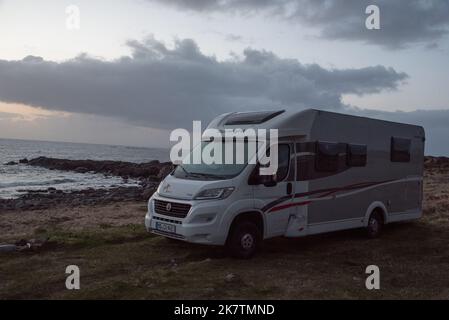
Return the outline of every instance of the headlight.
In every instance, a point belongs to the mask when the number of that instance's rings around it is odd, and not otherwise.
[[[225,188],[221,188],[207,189],[202,191],[195,196],[196,201],[197,200],[216,199],[222,199],[226,198],[233,192],[235,188],[233,187],[229,187]]]

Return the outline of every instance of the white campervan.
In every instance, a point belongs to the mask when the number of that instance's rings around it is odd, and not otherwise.
[[[235,128],[278,129],[278,169],[274,176],[259,175],[258,164],[180,164],[164,180],[149,201],[145,224],[148,231],[167,237],[195,243],[215,245],[226,245],[234,256],[244,258],[251,257],[263,239],[279,236],[297,237],[346,229],[365,227],[370,237],[378,236],[383,224],[420,218],[422,214],[422,188],[425,133],[422,127],[316,110],[307,110],[299,112],[285,111],[241,112],[222,115],[213,120],[208,127],[222,131]],[[207,140],[199,144],[196,148],[203,148],[209,143],[221,143]]]

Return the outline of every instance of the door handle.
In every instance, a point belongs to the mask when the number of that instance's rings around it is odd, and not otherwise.
[[[287,194],[290,195],[292,194],[292,183],[288,182],[290,183],[287,183],[287,188],[286,186],[287,190]]]

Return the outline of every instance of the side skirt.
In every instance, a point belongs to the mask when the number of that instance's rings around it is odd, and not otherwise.
[[[295,219],[291,220],[289,224],[288,228],[284,236],[290,238],[299,237],[303,237],[309,235],[326,233],[336,231],[346,230],[350,229],[361,228],[365,226],[363,219],[363,216],[359,218],[355,218],[336,221],[323,222],[312,224],[302,227],[295,224]]]
[[[347,219],[343,220],[326,222],[321,223],[309,224],[307,228],[306,234],[308,235],[324,233],[343,230],[351,229],[360,228],[364,227],[364,223],[363,216],[359,218]]]
[[[288,237],[299,237],[316,234],[326,233],[331,232],[351,229],[362,228],[366,227],[363,216],[359,218],[347,219],[343,220],[324,222],[320,223],[310,224],[296,232],[287,232],[286,235]],[[419,219],[422,215],[422,211],[420,209],[416,210],[412,210],[398,213],[388,214],[387,220],[387,224],[389,223]]]

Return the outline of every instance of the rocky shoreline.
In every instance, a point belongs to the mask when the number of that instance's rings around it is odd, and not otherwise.
[[[117,161],[73,160],[41,157],[29,160],[24,158],[18,162],[9,162],[4,165],[18,165],[18,164],[42,167],[52,170],[56,170],[71,171],[81,173],[96,173],[121,177],[125,180],[131,178],[139,180],[139,186],[133,187],[118,187],[106,189],[96,189],[90,188],[77,191],[63,191],[55,188],[51,188],[40,190],[24,190],[24,194],[15,199],[0,199],[0,212],[4,211],[25,210],[34,210],[45,209],[60,206],[77,206],[102,205],[116,202],[131,201],[145,201],[153,194],[161,180],[172,171],[173,167],[170,162],[162,163],[156,160],[146,163],[136,163]]]
[[[449,158],[447,157],[440,157],[426,156],[424,160],[424,168],[427,169],[437,169],[441,171],[445,171],[449,170]]]
[[[150,179],[154,181],[159,181],[165,177],[172,169],[172,164],[169,162],[162,163],[156,160],[146,163],[137,163],[117,161],[105,160],[101,161],[97,160],[74,160],[43,157],[39,157],[30,160],[26,159],[22,159],[17,162],[10,162],[4,165],[8,165],[26,164],[26,165],[42,167],[51,170],[73,171],[79,173],[85,173],[89,172],[96,173],[100,173],[108,175],[119,176],[125,179],[129,178],[146,179]]]

